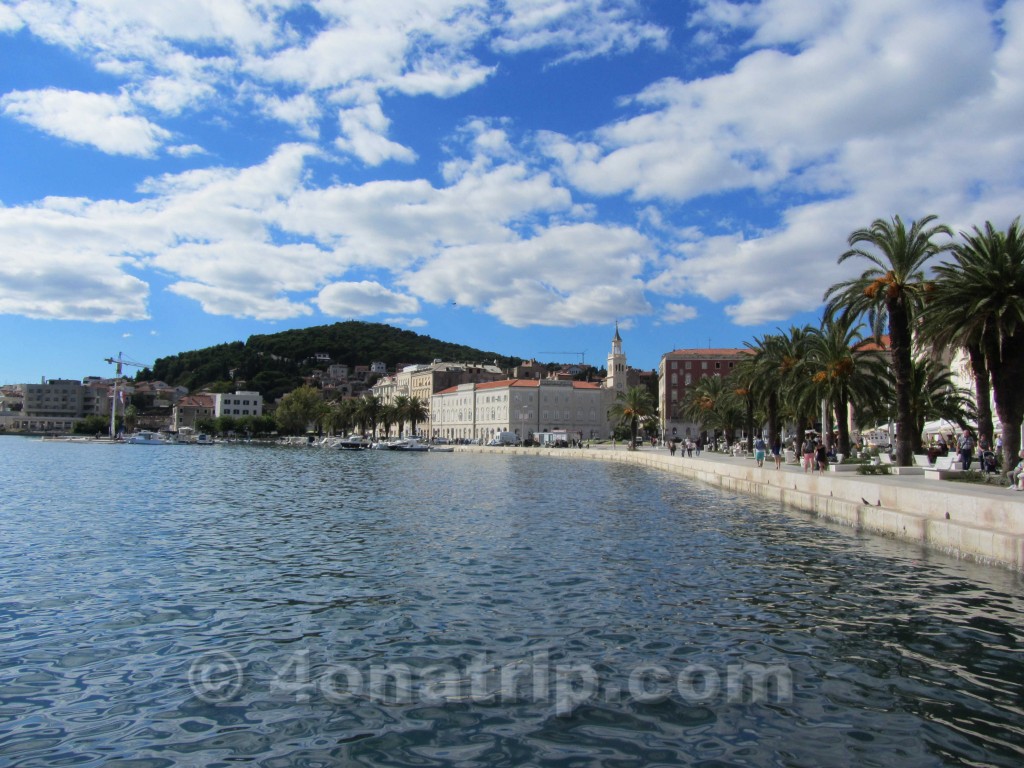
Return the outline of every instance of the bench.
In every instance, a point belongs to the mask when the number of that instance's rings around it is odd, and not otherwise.
[[[933,467],[924,471],[926,479],[940,480],[963,472],[963,468],[958,456],[952,454],[945,457],[937,457]]]

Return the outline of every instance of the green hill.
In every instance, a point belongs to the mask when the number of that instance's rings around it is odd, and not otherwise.
[[[152,369],[140,372],[137,378],[161,380],[173,385],[181,385],[193,390],[208,386],[223,389],[231,388],[234,382],[244,381],[247,388],[258,391],[270,401],[301,384],[303,377],[315,369],[325,367],[325,363],[314,363],[313,358],[318,352],[330,355],[332,364],[368,365],[373,361],[383,361],[391,371],[398,364],[428,363],[435,360],[493,363],[496,359],[502,367],[518,364],[519,359],[443,341],[384,324],[350,321],[263,335],[253,335],[245,342],[228,343],[157,359]]]

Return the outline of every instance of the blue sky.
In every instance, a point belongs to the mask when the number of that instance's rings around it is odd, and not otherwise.
[[[103,358],[120,353],[139,361],[264,333],[355,318],[388,324],[510,355],[603,364],[617,320],[630,364],[653,369],[664,352],[680,347],[735,346],[778,327],[817,321],[823,290],[858,267],[836,264],[850,231],[896,214],[908,220],[934,213],[957,231],[990,221],[1003,228],[1024,210],[1024,0],[676,0],[84,0],[0,0],[0,380],[0,384],[111,373]]]

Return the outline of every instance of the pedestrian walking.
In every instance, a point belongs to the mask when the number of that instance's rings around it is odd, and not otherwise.
[[[754,443],[754,453],[755,459],[759,468],[763,467],[767,447],[764,438],[759,436]]]
[[[963,470],[969,470],[973,456],[974,440],[970,430],[964,429],[962,434],[958,440],[957,446]]]
[[[776,470],[780,470],[782,459],[782,445],[781,440],[777,435],[772,443],[771,450],[772,456],[774,461]]]
[[[823,475],[827,470],[829,461],[827,447],[821,442],[819,440],[815,452],[815,459],[817,466],[818,475]]]
[[[815,441],[809,436],[807,436],[802,446],[803,466],[805,474],[812,471],[814,468],[815,456]]]

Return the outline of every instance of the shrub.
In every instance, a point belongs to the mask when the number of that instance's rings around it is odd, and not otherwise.
[[[857,468],[857,473],[861,475],[887,475],[891,474],[889,465],[880,465],[862,464]]]

